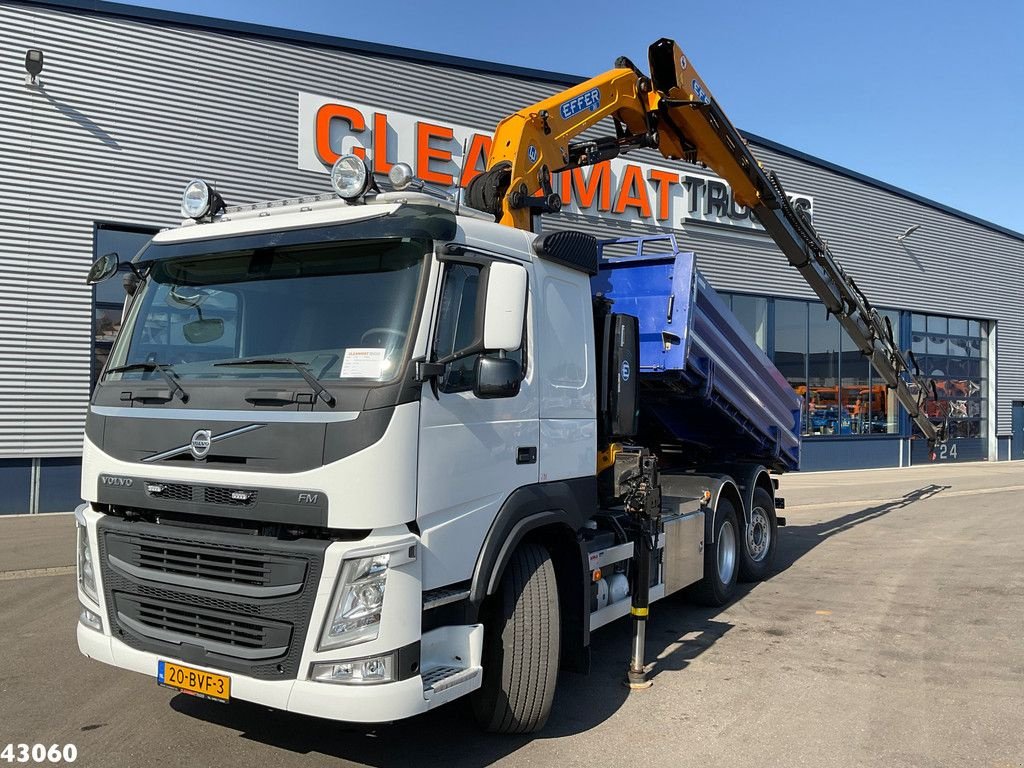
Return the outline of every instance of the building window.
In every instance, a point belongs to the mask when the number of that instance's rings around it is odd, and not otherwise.
[[[774,303],[774,345],[773,356],[775,365],[794,389],[801,397],[801,421],[805,435],[808,428],[807,399],[807,334],[808,302],[777,299]]]
[[[768,337],[767,333],[768,321],[768,299],[764,297],[725,293],[719,293],[719,296],[751,337],[760,349],[767,352]]]
[[[814,435],[847,435],[852,433],[850,414],[842,405],[839,395],[840,357],[839,350],[842,331],[836,318],[827,314],[822,304],[810,304],[808,308],[808,375],[806,396],[808,417],[804,433]]]
[[[127,264],[158,230],[107,225],[98,225],[95,234],[94,257],[113,252],[118,253],[122,265],[117,275],[95,286],[93,292],[93,328],[92,383],[94,388],[109,355],[111,347],[120,328],[126,293],[124,287],[124,277],[129,274]]]
[[[938,399],[928,398],[925,407],[926,415],[935,420],[948,419],[950,438],[980,438],[986,435],[987,332],[986,324],[981,321],[913,313],[911,322],[912,334],[912,349],[922,375],[934,381]]]
[[[833,316],[829,316],[822,303],[724,293],[719,295],[760,348],[767,350],[778,369],[802,399],[801,423],[803,436],[897,435],[901,432],[901,413],[894,391],[888,388]],[[929,396],[925,406],[926,415],[936,421],[948,419],[951,438],[981,438],[986,435],[987,329],[983,321],[934,315],[911,314],[911,348],[923,378],[934,380],[938,400]],[[900,340],[900,312],[877,310],[900,350],[907,348]],[[771,317],[772,334],[766,332]]]
[[[774,299],[773,362],[803,400],[801,421],[804,436],[850,436],[878,434],[897,434],[899,430],[899,410],[895,396],[876,375],[869,362],[847,336],[836,319],[826,314],[823,304],[796,300]],[[880,314],[891,325],[895,342],[899,345],[899,312],[880,309]]]

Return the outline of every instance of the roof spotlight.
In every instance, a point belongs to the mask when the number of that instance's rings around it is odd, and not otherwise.
[[[378,191],[372,172],[365,160],[353,154],[347,154],[339,157],[332,167],[331,174],[331,184],[338,196],[348,201],[353,201],[361,197],[369,190]]]
[[[31,49],[26,52],[25,67],[30,77],[31,83],[35,83],[36,79],[43,69],[44,58],[43,51],[36,49]]]
[[[389,171],[389,180],[395,190],[401,190],[410,186],[415,179],[411,166],[406,163],[399,162],[394,164]]]
[[[211,218],[222,212],[226,206],[224,201],[217,191],[201,179],[194,179],[188,183],[182,196],[181,209],[182,215],[197,221],[207,217]]]

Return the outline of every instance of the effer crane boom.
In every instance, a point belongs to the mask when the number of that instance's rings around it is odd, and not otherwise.
[[[650,78],[624,57],[617,59],[615,68],[506,117],[497,127],[485,173],[474,178],[466,192],[469,205],[493,213],[499,223],[531,231],[534,214],[560,211],[561,201],[549,184],[553,173],[608,160],[639,146],[656,149],[666,158],[707,165],[731,185],[736,202],[750,208],[787,258],[845,330],[906,409],[928,442],[933,457],[935,444],[946,440],[946,425],[931,422],[922,407],[930,389],[935,394],[934,383],[922,377],[911,352],[909,361],[894,341],[892,329],[834,257],[804,211],[791,204],[776,174],[760,165],[692,65],[674,41],[663,37],[649,47]],[[608,117],[613,119],[616,135],[589,140],[573,140]]]

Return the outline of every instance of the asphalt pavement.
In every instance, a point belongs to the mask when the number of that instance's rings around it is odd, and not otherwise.
[[[174,694],[144,676],[116,669],[80,657],[73,635],[77,614],[73,574],[73,519],[70,515],[0,518],[0,751],[7,743],[75,744],[81,766],[480,766],[495,763],[510,766],[884,766],[1024,766],[1024,463],[999,463],[785,476],[782,480],[788,526],[781,532],[778,570],[768,581],[743,588],[740,598],[722,610],[697,609],[673,598],[653,605],[646,652],[654,664],[652,689],[630,693],[620,684],[629,656],[629,626],[622,620],[594,634],[591,675],[562,674],[548,728],[533,737],[497,737],[479,733],[461,703],[404,722],[377,726],[351,726],[273,711],[241,702],[223,705]]]

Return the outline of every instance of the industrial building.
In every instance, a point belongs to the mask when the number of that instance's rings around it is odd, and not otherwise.
[[[177,224],[180,192],[192,177],[213,181],[229,205],[328,191],[328,169],[339,153],[357,150],[382,173],[397,161],[409,162],[424,181],[443,187],[464,183],[482,167],[490,132],[502,117],[584,78],[337,38],[87,0],[0,1],[0,371],[0,514],[69,511],[78,502],[81,438],[89,396],[119,326],[124,293],[117,279],[91,289],[83,280],[95,257],[115,250],[126,261],[159,229]],[[937,384],[930,415],[950,419],[952,439],[938,449],[938,462],[1024,458],[1024,294],[1019,265],[1024,263],[1024,235],[758,136],[746,135],[762,163],[775,170],[872,303],[889,319],[895,338]],[[906,466],[928,461],[926,443],[914,437],[909,419],[747,210],[735,204],[725,183],[704,168],[669,162],[650,152],[638,152],[592,168],[558,174],[555,181],[566,208],[542,222],[546,229],[578,228],[606,238],[652,232],[673,234],[682,248],[696,252],[700,269],[803,398],[804,470]]]

